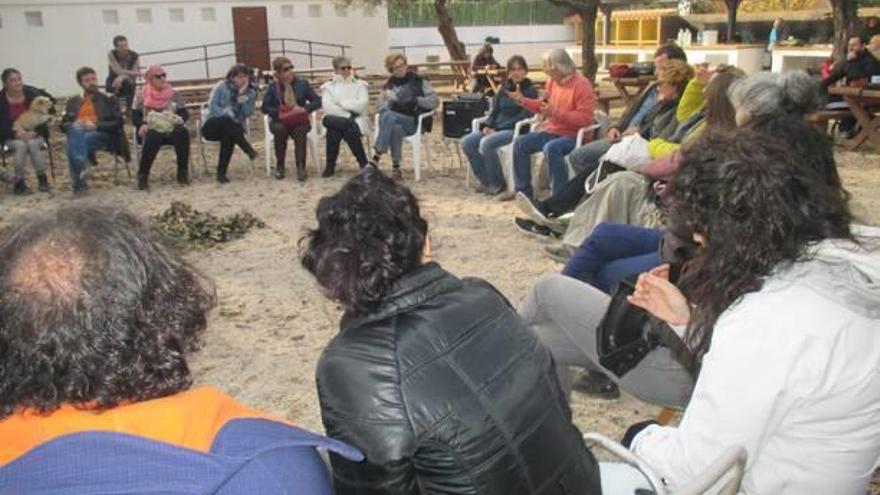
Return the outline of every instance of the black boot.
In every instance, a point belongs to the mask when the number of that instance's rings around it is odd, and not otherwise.
[[[20,178],[14,185],[13,190],[14,194],[20,195],[29,194],[32,192],[27,186],[23,178]]]
[[[220,184],[225,184],[231,182],[228,178],[226,173],[227,171],[226,167],[218,167],[217,172],[217,179]]]
[[[142,173],[138,173],[137,180],[137,186],[138,190],[148,190],[149,188],[147,175]]]
[[[275,169],[274,176],[277,180],[281,180],[285,178],[285,168],[283,164],[278,164]]]
[[[303,182],[306,180],[307,176],[306,170],[305,163],[299,163],[296,165],[297,173],[297,179],[299,182]]]
[[[39,191],[44,192],[50,192],[50,187],[47,176],[44,174],[37,174],[38,182],[38,187]]]

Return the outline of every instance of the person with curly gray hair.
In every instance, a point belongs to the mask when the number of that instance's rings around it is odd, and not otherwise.
[[[819,109],[823,103],[823,99],[819,83],[804,72],[791,72],[783,74],[764,72],[760,72],[748,76],[733,83],[728,91],[730,100],[736,110],[736,122],[740,127],[753,118],[765,116],[792,115],[804,116]]]

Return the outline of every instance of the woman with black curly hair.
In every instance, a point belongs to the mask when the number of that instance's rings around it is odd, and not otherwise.
[[[367,459],[359,464],[331,454],[336,494],[425,493],[474,494],[600,494],[598,466],[571,422],[571,414],[555,376],[551,355],[517,317],[507,300],[493,286],[479,279],[460,279],[442,269],[431,257],[428,226],[411,191],[369,166],[334,195],[321,199],[317,209],[318,227],[303,238],[302,265],[313,274],[327,295],[345,308],[340,332],[326,347],[318,364],[317,381],[323,421],[328,435],[351,443],[363,451]]]
[[[147,227],[126,211],[110,208],[79,206],[34,216],[7,230],[0,237],[0,493],[96,494],[101,493],[209,493],[331,494],[330,478],[314,447],[326,447],[357,460],[361,455],[349,446],[299,429],[244,406],[210,386],[193,387],[186,356],[199,347],[215,297],[211,283],[154,239]]]

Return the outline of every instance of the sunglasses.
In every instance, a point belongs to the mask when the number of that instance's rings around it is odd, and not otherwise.
[[[162,73],[163,74],[156,74],[152,77],[155,79],[164,79],[166,78],[166,74]]]
[[[289,66],[283,66],[282,68],[282,72],[286,72],[291,70],[295,67],[291,65],[287,65]]]
[[[339,67],[339,70],[350,70],[353,68],[350,66],[343,66]]]

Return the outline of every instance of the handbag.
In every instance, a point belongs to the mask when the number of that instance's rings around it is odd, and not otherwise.
[[[596,331],[598,359],[601,366],[621,378],[640,363],[649,352],[659,346],[668,347],[686,370],[696,376],[696,361],[693,354],[682,340],[666,323],[656,320],[645,310],[630,303],[627,298],[634,292],[638,274],[633,274],[621,280],[613,293],[605,314]],[[677,278],[679,266],[672,265],[670,275],[671,280]]]
[[[289,127],[298,127],[309,123],[309,114],[303,107],[297,106],[292,107],[281,103],[279,108],[277,120]],[[276,86],[279,100],[283,100],[283,90],[279,82]]]
[[[339,116],[325,115],[322,120],[322,124],[325,128],[340,132],[345,132],[353,125],[359,129],[355,121],[354,117],[343,117]]]
[[[651,161],[651,157],[648,148],[648,141],[639,134],[635,133],[624,137],[618,142],[612,145],[606,153],[602,157],[599,162],[609,161],[619,166],[629,169],[639,167]]]

